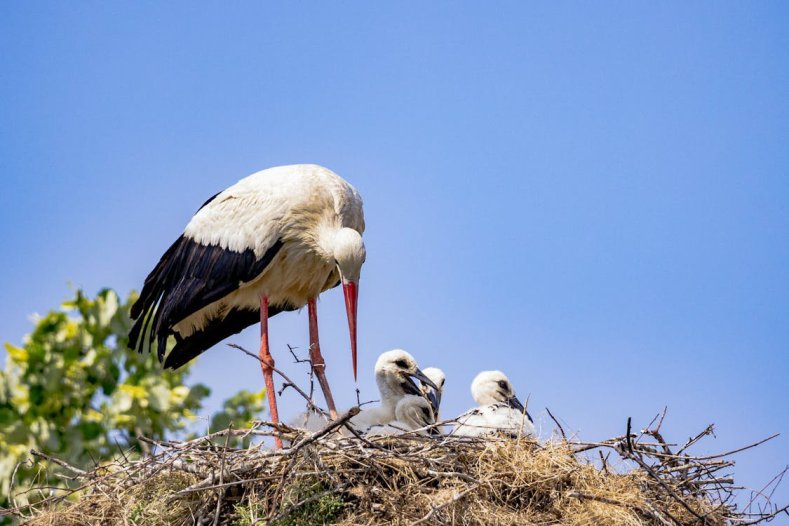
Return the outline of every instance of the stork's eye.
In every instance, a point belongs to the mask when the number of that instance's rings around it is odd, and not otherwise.
[[[395,365],[396,365],[401,368],[405,369],[408,368],[408,365],[405,359],[400,359],[395,361]]]
[[[499,387],[505,390],[509,389],[508,388],[507,382],[504,380],[500,380],[496,383],[498,383]]]

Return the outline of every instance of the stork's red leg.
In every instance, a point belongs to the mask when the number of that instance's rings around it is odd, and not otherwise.
[[[318,333],[318,329],[316,299],[312,298],[308,302],[310,345],[310,358],[313,370],[317,377],[325,398],[329,410],[330,416],[333,420],[337,418],[337,413],[332,394],[327,380],[325,374],[325,361],[321,354]]]
[[[260,301],[260,331],[261,337],[259,354],[261,367],[264,377],[266,388],[266,397],[268,398],[272,422],[277,423],[279,422],[275,388],[273,378],[273,369],[275,365],[273,358],[269,350],[268,327],[268,297],[261,294]],[[275,445],[277,449],[282,449],[282,442],[279,437],[275,437]]]

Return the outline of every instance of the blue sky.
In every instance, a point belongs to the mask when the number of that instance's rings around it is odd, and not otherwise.
[[[667,404],[666,435],[680,441],[715,422],[718,436],[706,450],[726,450],[789,429],[789,269],[789,8],[781,2],[573,3],[473,2],[193,3],[4,2],[0,6],[0,233],[2,252],[0,337],[17,343],[31,327],[27,315],[52,308],[69,294],[69,282],[93,292],[107,285],[124,292],[136,288],[204,199],[253,171],[280,164],[314,161],[336,171],[360,189],[366,206],[368,260],[362,277],[360,301],[360,386],[367,398],[375,397],[371,370],[378,353],[398,346],[411,351],[423,366],[438,365],[448,373],[445,414],[458,413],[472,404],[468,385],[478,370],[505,370],[549,434],[546,405],[584,439],[621,435],[628,415],[643,426]],[[319,304],[322,344],[335,394],[344,407],[355,401],[341,293],[326,293]],[[214,389],[214,404],[237,389],[263,385],[255,362],[221,345],[200,357],[192,377]],[[761,486],[789,461],[789,437],[740,455],[736,473],[747,487]],[[306,312],[278,316],[270,323],[275,359],[296,376],[284,345],[307,346]],[[256,328],[231,340],[255,348]],[[299,400],[286,396],[281,403],[285,416],[296,411]],[[789,501],[787,486],[778,495]]]

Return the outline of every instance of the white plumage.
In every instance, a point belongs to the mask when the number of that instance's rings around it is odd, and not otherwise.
[[[480,436],[489,434],[502,433],[512,437],[536,437],[537,434],[533,424],[529,419],[527,414],[512,408],[505,404],[491,404],[472,409],[457,418],[457,423],[451,434],[457,436]]]
[[[202,245],[215,246],[234,252],[252,250],[257,258],[263,258],[280,239],[283,245],[263,272],[248,281],[241,281],[236,290],[200,309],[173,326],[174,330],[184,338],[231,309],[258,310],[261,294],[267,295],[270,305],[289,310],[300,308],[323,291],[338,284],[338,263],[348,261],[345,278],[356,280],[365,255],[361,234],[365,231],[361,197],[353,187],[330,170],[316,165],[295,165],[271,168],[252,174],[217,195],[197,212],[185,228],[184,236]]]
[[[400,399],[395,408],[395,419],[388,424],[378,425],[374,425],[367,429],[367,434],[374,435],[397,435],[418,430],[418,434],[433,434],[438,433],[438,430],[431,430],[427,428],[437,422],[431,405],[423,396],[411,395],[407,395]]]
[[[536,437],[537,434],[530,416],[517,397],[510,381],[501,371],[484,371],[477,375],[472,383],[471,389],[472,395],[478,406],[457,417],[457,422],[451,434],[458,436],[478,436],[495,433],[502,433],[516,437]]]

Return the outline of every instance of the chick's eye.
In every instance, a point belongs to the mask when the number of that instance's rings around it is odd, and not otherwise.
[[[507,390],[508,388],[506,381],[502,380],[501,380],[497,382],[500,388]]]
[[[429,420],[431,416],[430,410],[427,408],[422,408],[422,412],[426,420]]]
[[[396,365],[399,367],[404,369],[408,367],[406,360],[402,359],[400,359],[395,361],[395,365]]]

